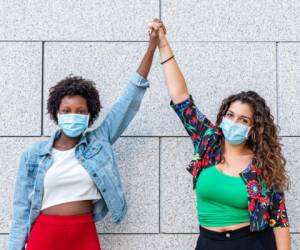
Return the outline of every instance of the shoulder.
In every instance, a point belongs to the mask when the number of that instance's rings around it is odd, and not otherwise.
[[[41,141],[35,142],[30,145],[23,151],[22,155],[26,160],[27,161],[31,161],[31,162],[38,158],[42,149],[47,146],[47,140],[43,140]]]

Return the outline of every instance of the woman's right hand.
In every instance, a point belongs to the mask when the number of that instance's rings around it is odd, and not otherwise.
[[[181,102],[189,97],[189,95],[185,80],[175,59],[173,52],[169,43],[166,36],[166,29],[162,21],[158,19],[153,19],[148,25],[149,30],[153,30],[158,29],[159,48],[161,63],[163,66],[164,77],[165,79],[169,94],[174,104],[180,103]]]

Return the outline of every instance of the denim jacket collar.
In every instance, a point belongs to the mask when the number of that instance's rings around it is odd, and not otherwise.
[[[49,154],[51,154],[52,148],[55,140],[59,137],[63,130],[59,129],[53,133],[50,138],[46,141],[44,146],[42,147],[40,147],[39,154],[41,156]],[[78,146],[82,144],[88,145],[87,144],[87,140],[86,135],[85,137],[86,131],[81,137],[79,143],[77,144]]]

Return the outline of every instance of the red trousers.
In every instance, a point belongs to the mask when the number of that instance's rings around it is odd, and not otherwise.
[[[95,225],[93,221],[91,213],[79,215],[64,216],[54,215],[48,215],[41,213],[33,224],[29,237],[26,250],[100,250],[100,245]]]

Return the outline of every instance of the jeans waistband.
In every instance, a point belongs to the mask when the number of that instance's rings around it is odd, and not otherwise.
[[[200,235],[202,236],[216,240],[231,240],[240,238],[245,237],[251,234],[250,227],[251,226],[246,226],[236,230],[231,230],[223,232],[218,232],[207,229],[200,226]]]

